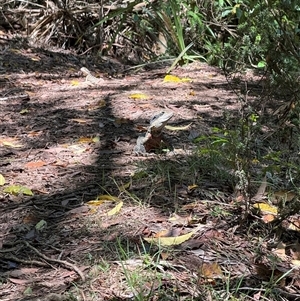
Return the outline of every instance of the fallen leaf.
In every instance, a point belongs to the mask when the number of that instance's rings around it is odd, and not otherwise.
[[[3,186],[6,182],[6,181],[3,175],[1,173],[0,176],[0,186]]]
[[[27,136],[30,137],[36,137],[42,134],[42,131],[32,131],[28,133]]]
[[[1,142],[3,146],[6,146],[14,148],[19,148],[24,146],[21,144],[20,143],[16,138],[3,138],[1,139],[0,140],[0,144]]]
[[[191,238],[193,234],[195,234],[196,231],[195,230],[181,236],[173,237],[160,237],[144,238],[144,240],[152,244],[160,245],[162,246],[166,246],[179,245]]]
[[[130,187],[132,183],[132,181],[128,181],[130,182],[124,184],[119,187],[120,192],[121,191],[126,191],[129,187],[130,189]]]
[[[110,216],[117,214],[121,209],[123,205],[123,202],[122,201],[118,203],[114,208],[107,212],[107,215]]]
[[[100,137],[96,136],[97,137],[92,138],[92,142],[96,143],[100,142]]]
[[[28,109],[24,109],[20,111],[20,114],[25,114],[29,112],[29,110]]]
[[[176,214],[173,214],[168,220],[174,225],[189,225],[192,219],[191,215],[184,217],[182,217]]]
[[[80,137],[78,140],[79,143],[89,143],[93,142],[93,138],[85,137]]]
[[[35,229],[39,231],[43,231],[46,227],[47,226],[47,222],[45,220],[41,220],[35,225]]]
[[[9,278],[10,281],[15,284],[23,285],[33,282],[33,280],[29,280],[31,279],[27,280],[21,279]]]
[[[76,119],[72,119],[70,120],[78,123],[83,124],[84,124],[88,122],[88,120],[87,119],[83,119],[75,118]]]
[[[217,278],[221,278],[223,277],[223,273],[221,269],[221,268],[217,262],[212,262],[214,263],[203,263],[201,267],[199,272],[200,276],[206,278],[206,279],[210,279],[212,280]]]
[[[34,61],[40,61],[42,59],[38,57],[32,57],[31,60]]]
[[[72,86],[78,86],[80,83],[76,80],[72,80],[71,83]]]
[[[38,217],[31,213],[27,214],[23,219],[23,223],[26,224],[36,224],[38,221]]]
[[[29,162],[26,164],[25,165],[26,168],[30,168],[30,169],[42,167],[42,166],[46,165],[46,162],[42,161],[31,161],[33,162]]]
[[[178,126],[179,127],[167,125],[166,124],[165,128],[171,131],[181,131],[188,130],[190,126],[192,123],[187,124],[189,125],[181,126],[182,127]]]
[[[22,194],[31,196],[33,195],[32,191],[28,188],[23,186],[15,185],[11,185],[7,187],[3,190],[3,191],[10,194],[17,195]]]
[[[188,187],[187,191],[188,189],[188,192],[191,192],[197,188],[198,188],[198,185],[194,184],[190,185],[188,185],[187,189]]]
[[[174,237],[173,232],[172,234],[172,229],[163,229],[161,230],[154,235],[155,238],[162,237]]]
[[[287,230],[288,229],[295,231],[300,231],[300,220],[298,219],[299,220],[294,220],[288,224]]]
[[[128,97],[131,99],[135,99],[139,100],[140,99],[142,100],[149,99],[149,96],[145,94],[141,93],[136,93],[132,94]]]
[[[273,221],[274,221],[275,217],[273,214],[264,214],[262,218],[262,219],[265,223],[269,223]]]
[[[88,202],[85,204],[92,206],[98,206],[102,205],[105,201],[106,200],[92,200]]]
[[[31,287],[27,287],[24,291],[23,294],[27,296],[28,296],[32,294],[32,288]]]
[[[68,146],[69,150],[70,148],[74,154],[81,154],[86,151],[88,150],[86,149],[88,148],[77,145],[72,145]]]
[[[277,246],[273,251],[280,259],[285,261],[286,259],[287,261],[286,248],[286,244],[284,244],[284,243],[280,241]]]
[[[104,99],[100,99],[102,100],[99,100],[97,104],[98,108],[105,107],[106,105],[106,101]]]
[[[263,214],[267,214],[269,213],[277,215],[278,213],[278,208],[272,205],[271,205],[264,203],[257,203],[253,205],[253,207],[259,209]]]
[[[16,278],[19,278],[23,276],[28,276],[29,274],[33,274],[38,272],[40,270],[37,268],[20,268],[22,269],[18,269],[11,271],[10,271],[9,275]]]
[[[96,198],[99,200],[105,200],[112,201],[121,202],[121,200],[117,197],[116,197],[109,195],[101,195]]]
[[[187,82],[191,82],[191,79],[189,78],[180,78],[176,76],[172,75],[166,75],[163,81],[164,82],[178,83]]]

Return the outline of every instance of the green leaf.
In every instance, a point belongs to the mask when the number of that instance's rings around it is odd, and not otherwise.
[[[257,65],[258,68],[264,68],[266,66],[266,62],[264,61],[260,61]]]
[[[39,231],[42,231],[47,226],[47,222],[45,220],[41,220],[35,225],[35,229]]]
[[[11,194],[16,195],[22,194],[32,196],[33,194],[33,192],[28,188],[24,186],[16,185],[10,185],[4,189],[4,192],[7,193]]]

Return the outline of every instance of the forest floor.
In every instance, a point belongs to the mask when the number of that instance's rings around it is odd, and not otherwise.
[[[234,171],[218,166],[218,162],[205,161],[200,155],[201,149],[194,139],[212,134],[214,128],[224,129],[227,114],[239,118],[243,104],[220,70],[203,63],[194,63],[177,68],[171,72],[176,78],[166,82],[167,64],[150,64],[140,69],[125,67],[114,60],[98,61],[66,53],[21,45],[7,45],[1,49],[0,69],[0,188],[0,299],[4,301],[21,300],[275,300],[299,300],[298,291],[300,284],[296,266],[289,263],[298,259],[299,246],[295,239],[295,233],[285,235],[289,240],[289,248],[276,227],[263,220],[260,214],[245,214],[247,206],[243,197],[236,194]],[[175,149],[169,151],[142,156],[133,152],[137,137],[144,134],[152,117],[160,111],[174,112],[164,133]],[[255,88],[248,98],[255,101],[263,88],[258,77],[249,72],[234,87],[239,91],[247,85]],[[85,66],[96,76],[104,79],[96,85],[89,84],[79,69]]]

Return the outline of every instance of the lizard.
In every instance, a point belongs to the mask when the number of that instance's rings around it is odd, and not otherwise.
[[[164,139],[163,134],[163,130],[168,121],[172,118],[173,114],[173,112],[165,112],[163,111],[158,114],[152,117],[150,121],[150,124],[145,135],[146,136],[139,136],[137,140],[136,144],[134,148],[134,152],[138,154],[141,153],[145,153],[157,150],[162,148],[163,147],[170,147],[170,144]]]
[[[86,67],[82,67],[80,70],[86,75],[86,82],[90,83],[88,84],[96,85],[102,82],[104,80],[101,78],[97,78],[91,74],[91,73]]]

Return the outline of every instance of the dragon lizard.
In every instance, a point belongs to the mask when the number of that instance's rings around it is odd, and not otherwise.
[[[146,136],[142,136],[138,137],[134,150],[135,153],[145,153],[161,149],[164,147],[169,147],[170,149],[170,144],[164,139],[163,134],[163,130],[168,121],[172,118],[173,114],[173,112],[160,112],[160,113],[152,117],[150,121],[150,124],[145,135]]]
[[[104,80],[101,78],[97,78],[91,74],[90,69],[89,71],[86,67],[82,67],[80,70],[86,75],[86,81],[87,83],[92,85],[96,85],[102,82]]]

